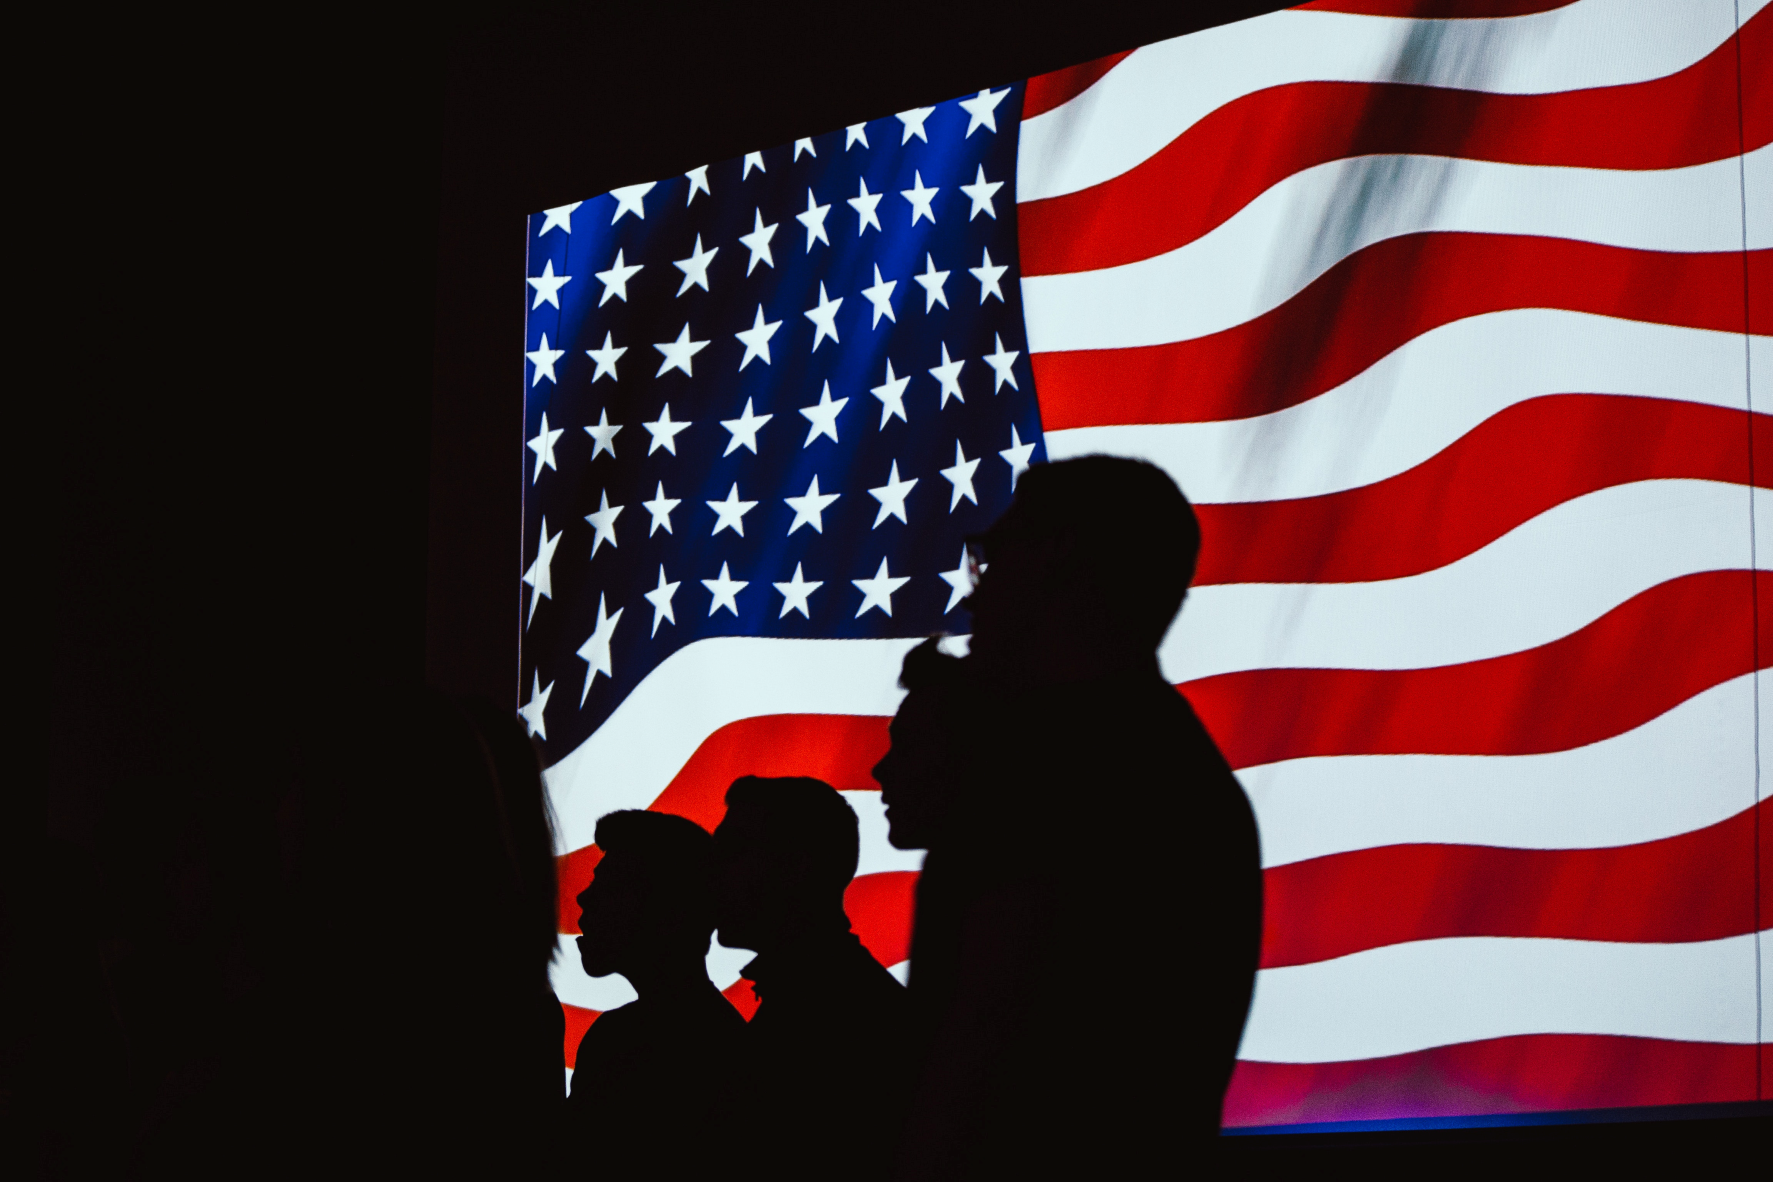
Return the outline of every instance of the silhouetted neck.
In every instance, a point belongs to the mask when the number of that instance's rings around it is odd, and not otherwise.
[[[641,1001],[668,1004],[681,1000],[698,998],[708,992],[717,992],[707,974],[704,956],[677,955],[670,957],[651,958],[647,962],[626,966],[620,970],[634,988]]]
[[[758,950],[759,954],[741,970],[741,975],[756,985],[759,995],[769,988],[793,990],[801,981],[822,976],[847,964],[857,956],[868,957],[857,937],[849,928],[847,918]]]

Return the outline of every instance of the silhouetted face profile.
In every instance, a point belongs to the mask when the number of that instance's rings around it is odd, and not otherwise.
[[[592,880],[576,898],[581,911],[579,925],[581,934],[576,941],[582,965],[588,976],[599,977],[620,971],[631,958],[643,921],[643,888],[636,868],[627,864],[629,859],[617,854],[606,854],[596,866]]]
[[[813,931],[849,926],[843,912],[843,894],[857,866],[859,842],[855,813],[832,787],[816,779],[742,777],[728,790],[726,815],[714,833],[716,900],[719,942],[725,946],[763,951]]]
[[[983,571],[967,603],[972,619],[971,657],[995,675],[1037,684],[1089,678],[1147,662],[1175,616],[1193,574],[1200,543],[1199,527],[1191,506],[1167,474],[1146,462],[1103,456],[1090,456],[1031,467],[1021,478],[1012,505],[972,547]]]
[[[712,876],[712,839],[701,827],[683,817],[640,810],[623,810],[605,816],[598,822],[595,838],[603,853],[589,885],[576,897],[581,910],[578,947],[583,968],[592,977],[622,972],[640,990],[644,981],[675,975],[684,965],[699,965],[706,952],[714,924]]]
[[[956,692],[962,661],[942,653],[933,638],[906,655],[900,683],[908,691],[890,725],[891,747],[873,769],[873,776],[881,786],[891,843],[899,849],[926,849],[936,842],[964,779],[959,765],[960,747],[955,740],[959,721],[954,715],[963,696]]]

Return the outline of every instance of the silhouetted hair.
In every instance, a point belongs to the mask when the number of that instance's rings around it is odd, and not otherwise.
[[[771,778],[746,776],[734,781],[726,795],[727,810],[762,814],[773,851],[791,852],[806,865],[810,881],[806,884],[815,889],[833,889],[840,894],[854,876],[859,861],[859,829],[855,811],[831,785],[810,777]]]
[[[1032,467],[1020,477],[1012,507],[984,537],[987,559],[992,539],[1010,534],[1027,537],[1068,536],[1080,547],[1071,570],[1079,580],[1099,580],[1117,615],[1140,637],[1156,645],[1177,613],[1194,574],[1202,537],[1192,506],[1167,472],[1147,462],[1118,457],[1091,455]]]
[[[606,815],[597,822],[594,840],[606,856],[621,856],[643,884],[647,908],[655,922],[679,928],[707,940],[715,925],[712,878],[713,844],[710,834],[692,821],[676,815],[641,810],[621,810]]]
[[[940,694],[958,690],[964,683],[966,671],[963,659],[944,652],[940,649],[941,636],[932,636],[907,653],[902,662],[899,686],[909,692],[934,692]]]

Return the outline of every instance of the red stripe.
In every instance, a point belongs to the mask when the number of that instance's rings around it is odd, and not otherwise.
[[[570,1069],[575,1067],[577,1048],[585,1033],[601,1015],[602,1011],[582,1008],[561,1002],[565,1018],[564,1059],[566,1068]]]
[[[1573,4],[1577,0],[1310,0],[1294,7],[1304,10],[1328,11],[1352,14],[1418,18],[1423,19],[1471,18],[1493,18],[1526,15],[1555,10]]]
[[[1756,1099],[1757,1046],[1688,1042],[1603,1035],[1533,1034],[1458,1044],[1384,1058],[1321,1064],[1238,1062],[1225,1102],[1224,1124],[1233,1127],[1313,1122],[1461,1116],[1600,1108],[1728,1102]]]
[[[1053,109],[1082,93],[1133,52],[1129,50],[1105,56],[1088,62],[1032,77],[1026,83],[1022,117],[1026,120]]]
[[[863,875],[852,880],[845,892],[844,908],[854,931],[863,945],[884,968],[908,960],[918,872],[899,871]]]
[[[1263,968],[1318,962],[1370,948],[1418,940],[1471,936],[1544,937],[1621,942],[1674,943],[1717,939],[1757,931],[1755,843],[1773,841],[1773,807],[1752,806],[1728,820],[1688,834],[1617,848],[1536,850],[1433,844],[1399,845],[1332,855],[1265,871]],[[1773,883],[1760,883],[1761,910],[1773,913]]]
[[[1744,309],[1745,256],[1740,252],[1686,254],[1643,251],[1556,238],[1466,233],[1420,233],[1384,240],[1343,259],[1285,303],[1252,320],[1204,337],[1144,347],[1032,354],[1045,431],[1099,425],[1210,421],[1253,417],[1302,403],[1348,380],[1417,335],[1456,320],[1495,311],[1532,307],[1555,308],[1674,325],[1734,332],[1773,332],[1773,285],[1773,249],[1747,252],[1747,279],[1756,299]]]
[[[686,816],[712,831],[724,814],[724,794],[733,781],[746,774],[765,776],[810,776],[822,779],[841,790],[878,790],[870,771],[888,749],[887,717],[844,715],[771,715],[742,719],[708,735],[649,809]],[[593,844],[557,858],[559,931],[577,933],[577,896],[589,882],[601,852]]]
[[[1740,149],[1737,44],[1728,40],[1704,59],[1673,75],[1640,83],[1550,94],[1514,95],[1396,83],[1304,82],[1255,91],[1215,109],[1130,171],[1079,192],[1018,204],[1020,256],[1025,276],[1074,272],[1122,265],[1177,249],[1214,229],[1276,183],[1298,172],[1337,159],[1369,155],[1418,154],[1517,164],[1646,170],[1688,166],[1735,156]],[[1773,140],[1773,87],[1751,67],[1743,95],[1750,150]],[[1763,12],[1746,24],[1741,36],[1744,61],[1773,63],[1773,12]]]
[[[1196,584],[1346,582],[1392,579],[1439,568],[1485,546],[1514,528],[1569,499],[1632,481],[1686,478],[1748,484],[1753,478],[1749,438],[1762,455],[1773,455],[1773,417],[1680,401],[1609,395],[1566,394],[1540,397],[1505,408],[1426,461],[1398,475],[1355,489],[1300,499],[1196,505],[1204,538]],[[1757,482],[1773,487],[1773,476],[1763,463]]]
[[[1182,688],[1234,769],[1307,756],[1366,754],[1526,754],[1566,750],[1630,730],[1714,685],[1773,663],[1773,577],[1757,582],[1749,571],[1712,571],[1680,577],[1650,588],[1566,637],[1527,651],[1468,663],[1414,670],[1262,669],[1213,676],[1186,683]]]

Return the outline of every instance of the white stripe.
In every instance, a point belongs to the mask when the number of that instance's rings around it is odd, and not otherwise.
[[[1658,325],[1553,309],[1514,309],[1455,321],[1415,337],[1363,372],[1317,398],[1270,414],[1228,421],[1074,428],[1046,434],[1047,457],[1054,460],[1095,453],[1143,458],[1166,469],[1196,504],[1292,499],[1328,494],[1384,480],[1419,465],[1507,407],[1541,396],[1565,393],[1634,395],[1745,409],[1746,375],[1742,334]]]
[[[1158,654],[1167,679],[1177,683],[1239,670],[1274,668],[1415,669],[1463,663],[1536,648],[1574,632],[1633,596],[1671,579],[1704,571],[1750,568],[1750,492],[1745,486],[1697,480],[1654,480],[1610,487],[1559,504],[1462,559],[1416,576],[1362,583],[1228,584],[1193,588]],[[1773,513],[1773,492],[1754,490],[1757,517]]]
[[[703,740],[724,725],[750,717],[787,713],[890,716],[903,693],[896,687],[901,661],[920,638],[881,640],[793,640],[729,636],[698,641],[674,653],[649,674],[598,730],[545,773],[557,825],[557,849],[562,853],[592,844],[596,820],[614,809],[647,807],[677,774]]]
[[[1640,82],[1678,72],[1708,55],[1733,34],[1738,12],[1732,0],[1588,0],[1552,12],[1490,20],[1414,20],[1309,11],[1283,11],[1141,47],[1081,95],[1021,124],[1017,192],[1023,202],[1089,188],[1135,167],[1216,108],[1257,90],[1304,81],[1395,82],[1514,94],[1545,93]],[[1746,23],[1768,0],[1741,0],[1740,17]]]
[[[1313,1063],[1365,1059],[1490,1038],[1543,1033],[1614,1035],[1714,1043],[1756,1043],[1756,945],[1751,934],[1712,941],[1683,944],[1633,944],[1530,938],[1455,938],[1391,945],[1309,965],[1261,970],[1239,1058],[1270,1062]]]
[[[574,936],[563,934],[559,938],[556,958],[550,969],[551,983],[558,999],[565,1004],[601,1012],[616,1008],[636,999],[637,994],[625,977],[615,973],[598,979],[584,973]],[[740,969],[757,954],[748,950],[726,948],[712,941],[705,961],[709,977],[717,989],[724,990],[740,979]]]
[[[1461,844],[1523,849],[1602,848],[1640,843],[1688,833],[1726,820],[1755,804],[1754,675],[1744,675],[1708,689],[1631,731],[1572,750],[1525,756],[1390,755],[1301,758],[1243,769],[1237,773],[1258,815],[1263,865],[1273,867],[1339,853],[1398,844]]]
[[[1169,252],[1122,266],[1022,279],[1029,348],[1035,352],[1134,347],[1198,338],[1242,324],[1281,305],[1343,258],[1383,240],[1426,231],[1546,236],[1649,251],[1680,252],[1733,251],[1743,249],[1742,186],[1773,188],[1773,144],[1745,156],[1677,169],[1642,171],[1541,167],[1423,156],[1369,156],[1332,161],[1281,180],[1204,236]],[[1773,245],[1773,226],[1757,226],[1751,249]]]

